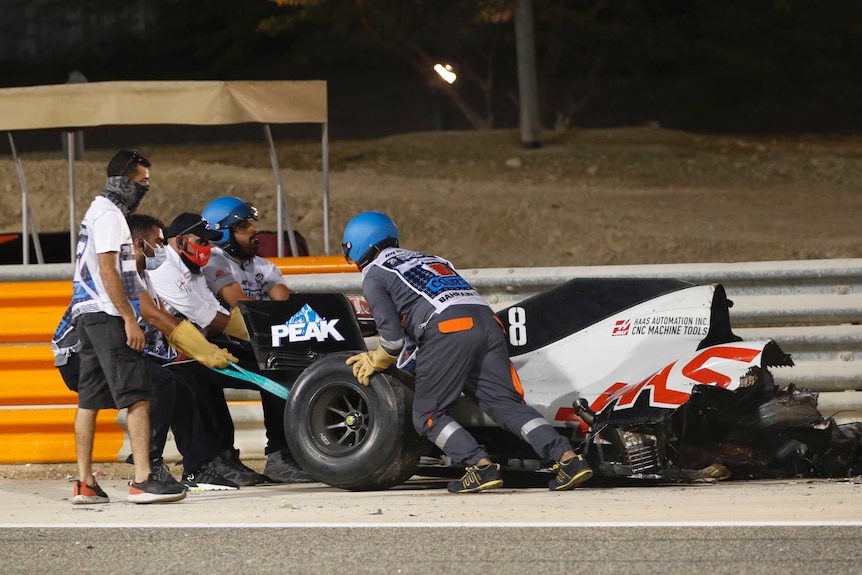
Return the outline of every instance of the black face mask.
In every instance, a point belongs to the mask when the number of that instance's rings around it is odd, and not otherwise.
[[[107,178],[106,186],[101,194],[111,201],[127,216],[135,212],[142,202],[145,196],[149,190],[151,186],[141,184],[125,176],[112,176]]]
[[[200,266],[195,263],[184,253],[180,253],[180,258],[185,264],[188,268],[191,273],[196,274],[200,274],[201,270]]]

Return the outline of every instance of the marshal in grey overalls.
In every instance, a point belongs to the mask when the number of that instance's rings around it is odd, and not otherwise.
[[[414,428],[425,435],[456,462],[473,465],[489,454],[448,412],[463,392],[475,397],[481,409],[503,428],[526,439],[542,459],[559,460],[563,453],[572,448],[568,439],[562,436],[534,409],[524,403],[520,382],[509,359],[503,329],[485,300],[455,271],[450,262],[436,256],[395,248],[387,248],[363,270],[363,288],[376,322],[382,346],[395,355],[408,339],[418,344],[413,418]]]

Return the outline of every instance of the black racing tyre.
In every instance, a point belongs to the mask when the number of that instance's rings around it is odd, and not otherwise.
[[[351,368],[344,361],[356,352],[332,353],[315,362],[304,371],[290,391],[285,413],[286,436],[291,453],[309,474],[328,485],[354,491],[380,490],[399,485],[414,475],[418,468],[420,440],[412,425],[411,418],[413,392],[395,377],[385,373],[376,374],[367,388],[354,379]]]

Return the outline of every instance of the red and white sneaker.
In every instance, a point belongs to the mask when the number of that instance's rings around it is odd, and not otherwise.
[[[109,498],[94,479],[94,482],[91,486],[79,480],[75,482],[74,491],[74,495],[72,501],[73,504],[96,504],[109,503]]]

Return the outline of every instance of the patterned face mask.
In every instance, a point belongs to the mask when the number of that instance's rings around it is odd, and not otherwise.
[[[140,205],[151,186],[141,184],[124,176],[113,176],[108,178],[104,189],[101,195],[112,201],[127,216],[135,212]]]

